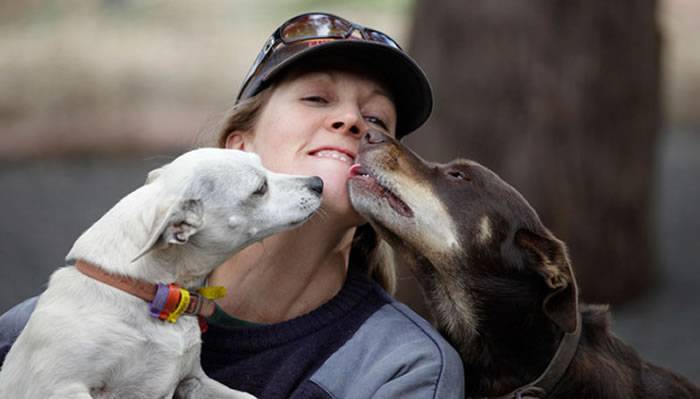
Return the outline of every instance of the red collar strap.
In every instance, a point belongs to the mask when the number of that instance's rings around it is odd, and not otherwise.
[[[175,284],[154,284],[141,280],[129,277],[113,275],[95,265],[79,259],[75,265],[76,269],[87,276],[140,298],[150,303],[150,313],[152,317],[175,323],[181,315],[200,316],[200,327],[205,331],[204,319],[211,316],[215,311],[215,303],[210,299],[217,299],[225,294],[222,287],[208,287],[200,289],[198,293],[191,292]]]

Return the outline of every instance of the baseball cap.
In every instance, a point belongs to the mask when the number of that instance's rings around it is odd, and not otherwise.
[[[397,111],[396,136],[400,138],[420,127],[428,118],[432,110],[432,92],[428,79],[420,67],[394,40],[384,33],[356,24],[337,16],[326,13],[306,13],[292,18],[278,27],[266,42],[244,80],[237,98],[237,102],[252,97],[264,89],[290,69],[313,64],[319,60],[338,60],[338,66],[342,68],[342,60],[366,68],[368,72],[380,77],[389,91]]]

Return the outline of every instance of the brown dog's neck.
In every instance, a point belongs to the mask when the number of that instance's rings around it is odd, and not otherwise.
[[[467,396],[495,396],[504,394],[533,381],[544,371],[555,352],[563,334],[554,324],[543,315],[541,309],[544,292],[537,276],[514,275],[506,278],[471,273],[469,280],[463,272],[450,275],[435,273],[434,270],[461,270],[461,268],[442,265],[435,269],[426,258],[417,258],[414,270],[429,303],[438,329],[460,354],[465,368]]]
[[[542,313],[541,307],[544,294],[533,288],[538,286],[528,281],[520,281],[521,275],[517,278],[504,278],[472,281],[471,291],[478,300],[476,315],[478,322],[476,336],[469,347],[460,348],[466,375],[474,376],[471,381],[467,378],[467,392],[472,395],[495,396],[506,394],[537,379],[547,367],[558,347],[564,333]]]
[[[581,337],[575,354],[567,370],[554,390],[547,393],[549,399],[566,398],[595,399],[599,398],[622,399],[638,397],[700,398],[700,390],[686,379],[650,364],[641,359],[636,351],[614,336],[610,330],[610,314],[607,306],[593,305],[581,305]],[[544,371],[555,352],[563,335],[561,331],[545,318],[537,317],[538,312],[529,312],[522,308],[521,312],[497,311],[489,317],[477,313],[479,325],[466,346],[453,339],[442,327],[444,320],[437,325],[460,354],[464,364],[466,397],[496,397],[512,391],[533,381]],[[492,303],[484,307],[495,310],[509,306],[509,302],[505,300],[496,304]]]

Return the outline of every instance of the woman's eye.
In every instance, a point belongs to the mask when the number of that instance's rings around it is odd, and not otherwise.
[[[323,104],[327,104],[329,102],[328,101],[325,97],[321,96],[308,96],[301,99],[304,101],[315,103]]]
[[[388,130],[388,127],[386,123],[381,119],[377,117],[373,116],[366,116],[365,119],[370,123],[379,126],[385,130]]]
[[[267,191],[268,189],[267,180],[264,180],[253,193],[253,195],[257,195],[260,196],[264,195]]]

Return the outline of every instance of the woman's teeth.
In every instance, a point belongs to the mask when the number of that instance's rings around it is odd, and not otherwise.
[[[318,157],[329,158],[331,158],[339,160],[346,163],[351,164],[354,160],[345,154],[337,151],[329,150],[323,150],[315,153],[314,155]]]

